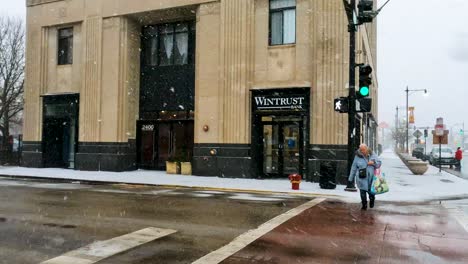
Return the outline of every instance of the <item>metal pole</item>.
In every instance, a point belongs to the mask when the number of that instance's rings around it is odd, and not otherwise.
[[[444,137],[440,136],[439,137],[439,173],[442,172],[441,163],[442,159],[441,154],[441,152],[442,138]]]
[[[397,105],[397,121],[396,130],[397,136],[396,134],[397,147],[399,150],[400,146],[400,142],[398,142],[402,139],[400,139],[399,128],[400,130],[399,125],[399,108]]]
[[[406,153],[409,153],[409,90],[408,85],[405,91],[406,91]]]
[[[355,78],[356,80],[355,71],[355,61],[356,29],[356,25],[354,23],[350,23],[349,28],[350,37],[349,54],[350,54],[349,59],[349,101],[348,124],[348,176],[351,171],[352,164],[354,159],[354,155],[356,150],[355,142],[356,130],[356,103]],[[356,4],[356,0],[350,0],[351,12],[351,17],[355,16],[354,15]],[[346,190],[351,191],[357,191],[354,182],[348,182]]]
[[[427,138],[425,135],[425,144],[424,153],[424,157],[426,157],[427,153]]]

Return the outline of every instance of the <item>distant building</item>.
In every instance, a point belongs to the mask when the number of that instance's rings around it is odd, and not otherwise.
[[[349,63],[349,34],[342,0],[154,0],[150,1],[110,0],[27,0],[27,59],[25,105],[23,167],[59,167],[83,170],[125,171],[139,168],[164,170],[168,159],[191,160],[194,174],[230,177],[279,177],[298,172],[315,181],[322,161],[336,161],[339,176],[345,180],[347,144],[347,115],[334,113],[333,98],[347,95]],[[358,63],[369,63],[376,71],[376,25],[361,26],[357,43]],[[377,79],[375,74],[371,95],[374,99],[373,113],[359,116],[360,125],[355,133],[360,140],[376,148]]]

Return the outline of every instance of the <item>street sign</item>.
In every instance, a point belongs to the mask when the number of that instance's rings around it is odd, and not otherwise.
[[[413,136],[419,139],[423,134],[420,130],[416,130],[413,134]]]
[[[348,113],[349,109],[348,98],[346,97],[339,97],[341,98],[336,98],[334,101],[334,109],[336,112],[343,113]]]
[[[444,123],[443,118],[437,118],[436,120],[435,131],[435,135],[438,136],[444,136],[445,128],[445,127]]]
[[[437,124],[435,127],[435,135],[438,136],[442,136],[444,135],[445,127],[443,124]]]
[[[433,143],[434,145],[439,144],[448,144],[448,134],[443,136],[438,136],[434,135],[433,138]]]
[[[433,131],[433,144],[448,144],[448,140],[449,130],[443,130],[443,134],[442,136],[438,136],[436,133],[436,131]]]

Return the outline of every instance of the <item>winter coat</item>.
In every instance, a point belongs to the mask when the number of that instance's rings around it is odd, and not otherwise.
[[[355,158],[352,165],[351,172],[349,176],[348,181],[353,182],[356,178],[357,186],[361,191],[369,191],[372,184],[374,175],[374,170],[381,167],[381,162],[376,155],[372,154],[368,157],[362,154],[359,149],[356,153]],[[359,178],[359,171],[362,169],[366,169],[366,178]],[[369,161],[374,161],[375,164],[371,166],[367,165]]]
[[[461,150],[457,150],[455,156],[456,160],[461,161],[463,157],[463,154]]]

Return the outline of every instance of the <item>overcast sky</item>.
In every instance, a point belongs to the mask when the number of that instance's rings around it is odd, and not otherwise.
[[[378,73],[380,85],[379,112],[379,121],[386,121],[393,125],[397,106],[406,106],[405,89],[407,85],[412,89],[429,89],[429,96],[425,97],[423,93],[415,93],[410,96],[410,106],[416,107],[416,126],[433,126],[437,117],[444,117],[448,126],[463,122],[468,126],[467,104],[468,96],[468,0],[391,0],[387,7],[381,13],[378,22]],[[406,114],[402,110],[401,115]],[[381,4],[385,1],[379,0]]]
[[[379,121],[394,124],[394,119],[397,106],[404,107],[406,103],[404,91],[407,85],[412,89],[429,89],[429,96],[425,97],[422,92],[410,95],[410,106],[416,107],[416,126],[433,126],[437,117],[443,117],[448,125],[465,122],[468,129],[468,107],[464,106],[468,103],[468,0],[392,0],[379,16],[378,25],[378,74],[380,87],[379,110]],[[1,14],[25,16],[24,0],[0,0]],[[405,115],[404,109],[399,115]],[[385,0],[379,0],[381,5]]]

